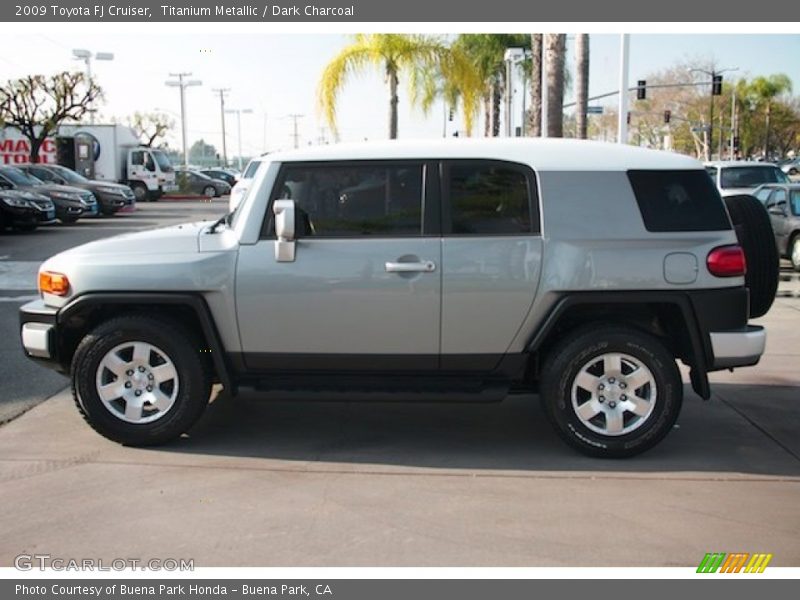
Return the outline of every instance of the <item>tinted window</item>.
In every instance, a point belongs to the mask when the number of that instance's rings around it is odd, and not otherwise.
[[[294,199],[302,219],[308,218],[306,230],[313,236],[328,237],[421,235],[422,193],[423,185],[422,164],[386,165],[374,163],[362,165],[301,165],[286,167],[272,198]]]
[[[722,201],[714,185],[706,173],[700,170],[678,171],[654,170],[636,170],[627,172],[647,230],[657,232],[684,231],[714,231],[731,229],[730,223]]]
[[[449,192],[452,229],[452,234],[479,234],[488,235],[523,234],[531,232],[530,196],[528,178],[520,169],[488,163],[451,163],[448,169],[447,181]]]
[[[721,170],[720,186],[724,189],[733,188],[742,188],[755,187],[762,184],[769,183],[783,183],[787,182],[787,177],[780,169],[773,166],[745,166],[743,167],[726,167]]]

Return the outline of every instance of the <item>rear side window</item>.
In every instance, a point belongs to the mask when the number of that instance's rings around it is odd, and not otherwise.
[[[709,231],[730,230],[731,226],[721,198],[707,173],[701,170],[672,171],[666,170],[632,170],[627,173],[647,230],[654,232],[693,231]]]
[[[448,191],[451,228],[451,235],[516,235],[532,233],[531,212],[531,183],[525,172],[515,166],[498,163],[476,161],[454,162],[448,164],[446,172],[446,183]]]
[[[722,189],[741,188],[755,187],[762,184],[773,183],[787,183],[789,178],[778,168],[773,166],[765,165],[763,166],[747,166],[727,167],[722,169],[720,185]]]

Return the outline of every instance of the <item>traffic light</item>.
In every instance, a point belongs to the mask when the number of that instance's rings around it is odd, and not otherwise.
[[[665,124],[669,124],[671,119],[671,110],[665,110],[664,113],[664,122]]]
[[[452,122],[454,118],[454,110],[451,106],[449,109],[448,116],[448,121]]]
[[[722,95],[722,83],[723,79],[722,75],[714,75],[712,81],[712,96],[718,96]]]
[[[646,80],[637,80],[637,100],[646,100]]]
[[[733,145],[734,151],[739,151],[740,147],[740,140],[739,136],[734,136],[733,141]]]
[[[627,124],[630,125],[631,121],[631,113],[629,110],[627,113],[626,121],[627,119]]]

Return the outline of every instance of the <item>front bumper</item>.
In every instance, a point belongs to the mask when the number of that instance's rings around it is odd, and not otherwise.
[[[39,298],[20,307],[20,332],[22,346],[27,356],[55,369],[63,372],[63,368],[60,364],[58,358],[58,345],[56,325],[58,309],[47,305]]]
[[[748,325],[742,329],[733,331],[715,332],[709,332],[713,354],[713,370],[756,365],[765,351],[766,339],[766,331],[762,326]]]

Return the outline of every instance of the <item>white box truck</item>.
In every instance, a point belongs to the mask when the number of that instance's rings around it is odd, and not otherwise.
[[[62,165],[75,170],[90,179],[122,183],[131,186],[138,201],[157,200],[166,192],[177,189],[174,170],[166,154],[161,150],[143,146],[135,132],[128,126],[116,124],[98,125],[64,124],[58,128],[56,135],[46,139],[39,152],[39,162]],[[0,140],[0,164],[15,165],[26,164],[31,160],[28,140],[16,128],[5,127]]]

